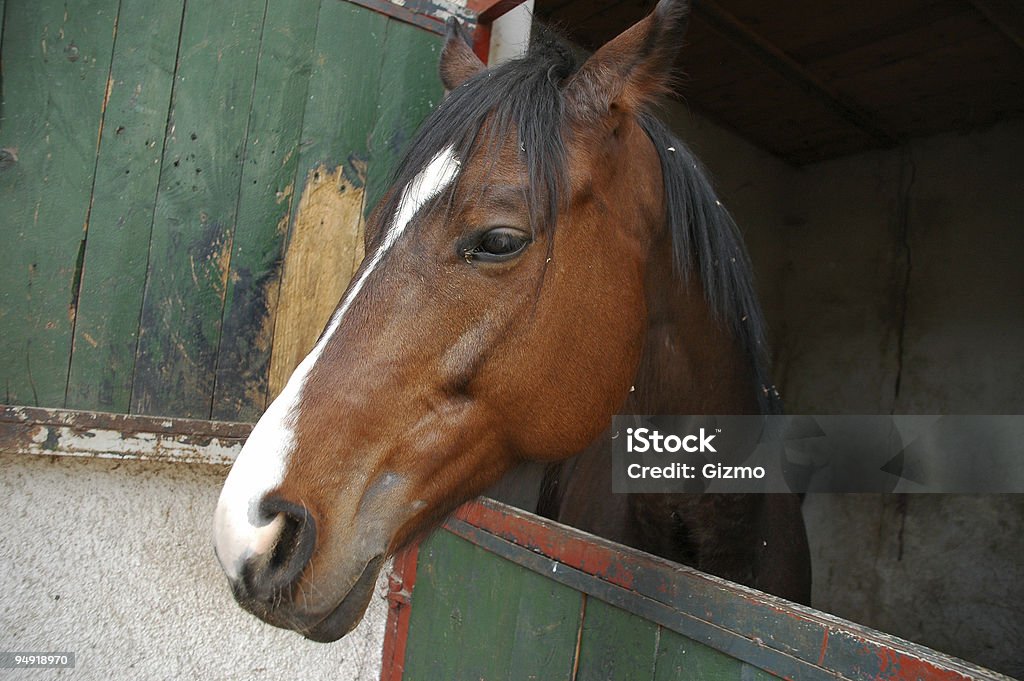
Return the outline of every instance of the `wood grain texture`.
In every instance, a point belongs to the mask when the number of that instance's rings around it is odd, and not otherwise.
[[[279,292],[284,243],[295,198],[294,185],[313,57],[320,3],[303,0],[270,3],[260,51],[238,205],[223,314],[212,414],[214,419],[256,420],[266,405],[274,319]]]
[[[463,572],[474,553],[474,548],[467,542],[438,533],[420,548],[409,630],[405,664],[405,681],[430,681],[441,678],[452,679],[458,661],[457,650],[463,634],[462,610],[466,605],[459,599],[466,576]]]
[[[163,142],[164,151],[152,233],[146,291],[142,311],[132,393],[132,410],[137,413],[192,417],[210,417],[216,360],[251,101],[266,3],[209,0],[186,5],[168,132]]]
[[[443,44],[437,36],[422,29],[392,20],[388,25],[383,51],[383,60],[377,116],[370,138],[370,162],[369,166],[366,210],[367,216],[380,200],[388,187],[390,177],[420,124],[443,97],[443,88],[437,70]]]
[[[321,6],[294,188],[299,199],[292,215],[275,323],[269,382],[270,398],[278,394],[297,365],[312,347],[349,282],[353,272],[362,257],[363,197],[369,153],[368,140],[377,116],[377,103],[380,91],[381,53],[389,20],[385,16],[347,3],[328,1]]]
[[[659,640],[654,677],[655,681],[739,681],[742,677],[742,662],[667,629],[662,629]]]
[[[118,17],[118,31],[111,68],[111,79],[98,160],[84,260],[66,404],[69,408],[124,412],[129,409],[140,313],[145,285],[153,209],[160,173],[160,161],[166,128],[184,0],[153,3],[143,0],[122,0]]]
[[[439,532],[421,547],[406,659],[405,679],[460,679],[568,681],[572,678],[574,652],[579,624],[581,595],[572,590],[531,573],[445,532]]]
[[[264,409],[276,375],[279,387],[313,344],[361,259],[367,176],[371,166],[380,190],[418,123],[441,98],[435,70],[441,37],[347,2],[290,0],[251,3],[121,0],[91,0],[65,12],[63,3],[48,0],[31,9],[1,0],[4,108],[0,126],[0,227],[13,243],[0,257],[0,388],[6,402],[200,418],[255,419]]]
[[[3,85],[0,116],[0,231],[6,240],[0,258],[0,399],[8,403],[54,406],[64,405],[78,285],[100,129],[104,110],[116,21],[117,0],[85,0],[71,4],[49,0],[5,4],[2,45]]]
[[[577,681],[639,681],[653,678],[655,667],[655,654],[657,649],[659,629],[657,625],[640,617],[614,607],[596,598],[589,598],[585,614],[580,647],[578,672],[576,677]]]

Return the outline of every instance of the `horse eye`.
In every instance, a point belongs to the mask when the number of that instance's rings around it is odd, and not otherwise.
[[[474,247],[465,251],[466,260],[476,259],[487,262],[496,262],[508,260],[520,254],[530,242],[529,236],[517,230],[509,228],[495,228],[482,235]]]

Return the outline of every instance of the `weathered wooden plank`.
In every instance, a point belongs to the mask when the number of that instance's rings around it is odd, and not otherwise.
[[[145,283],[154,205],[160,173],[160,161],[167,120],[184,0],[170,0],[156,4],[143,0],[121,0],[103,133],[100,143],[75,330],[66,405],[70,408],[128,412],[139,322]]]
[[[345,0],[383,14],[393,19],[442,35],[445,31],[445,21],[450,17],[455,17],[465,24],[473,26],[477,20],[474,11],[460,3],[439,3],[434,0],[403,0],[399,3],[392,0]]]
[[[405,679],[486,679],[493,681],[508,679],[571,680],[575,646],[579,626],[581,595],[568,588],[525,570],[445,532],[438,532],[421,547],[410,625],[410,641],[405,660]]]
[[[460,637],[457,645],[442,653],[452,658],[451,675],[432,677],[459,679],[505,679],[512,661],[509,641],[513,638],[516,628],[517,604],[522,600],[524,572],[513,564],[470,545],[470,554],[456,569],[461,575],[461,591],[457,605],[451,612],[460,619]],[[467,650],[475,650],[475,655],[464,655]]]
[[[582,594],[561,584],[531,572],[520,570],[522,585],[519,599],[514,637],[510,645],[509,665],[505,675],[509,680],[546,681],[571,681],[573,677],[576,644],[580,625]]]
[[[0,54],[2,54],[3,45],[4,23],[4,18],[5,0],[0,0]],[[2,72],[0,72],[0,86],[2,86]]]
[[[657,625],[640,617],[612,606],[596,598],[589,598],[585,612],[580,647],[577,680],[582,681],[640,681],[653,678],[659,630]]]
[[[443,97],[443,89],[437,70],[443,42],[437,35],[407,24],[391,21],[388,25],[384,47],[378,113],[370,140],[371,159],[368,171],[366,214],[370,212],[388,188],[388,181],[394,169],[420,124]]]
[[[251,429],[251,424],[245,424],[183,419],[170,419],[91,412],[21,407],[0,407],[0,452],[7,452],[51,456],[55,455],[229,465],[234,461]]]
[[[186,5],[168,130],[165,137],[159,189],[155,207],[146,290],[142,310],[131,407],[137,413],[205,417],[210,416],[216,359],[238,196],[258,51],[266,2],[234,2],[230,0],[209,0]]]
[[[771,681],[783,677],[776,676],[762,669],[744,662],[741,665],[739,677],[741,681]]]
[[[255,421],[266,405],[274,318],[280,286],[283,247],[293,202],[295,177],[311,70],[320,3],[306,0],[293,0],[269,4],[258,62],[255,92],[250,112],[249,131],[223,316],[212,418]]]
[[[463,589],[466,579],[463,570],[476,551],[472,545],[446,532],[439,532],[421,546],[410,618],[405,664],[405,681],[432,681],[436,679],[455,679],[464,627],[463,610],[465,605]]]
[[[655,681],[741,681],[743,662],[667,629],[662,629],[660,636],[654,677]]]
[[[947,681],[982,680],[1007,681],[1008,677],[907,641],[721,579],[548,521],[487,499],[461,507],[445,525],[447,530],[530,570],[560,582],[746,663],[739,678],[764,679],[772,676],[812,680],[843,679],[931,679]]]
[[[0,251],[0,399],[6,402],[53,406],[64,405],[77,292],[99,133],[101,126],[116,22],[117,0],[83,0],[75,3],[47,0],[38,2],[20,2],[4,8],[2,56],[3,78],[0,126],[0,230],[5,246]]]
[[[322,4],[315,43],[315,54],[309,86],[295,189],[298,200],[292,216],[274,328],[269,385],[270,398],[279,393],[295,367],[310,350],[340,298],[362,256],[362,218],[368,151],[367,141],[376,120],[381,64],[380,54],[388,20],[384,15],[343,2],[330,1]]]

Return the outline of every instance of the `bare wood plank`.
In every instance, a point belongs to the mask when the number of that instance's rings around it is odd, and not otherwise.
[[[221,422],[187,419],[168,419],[108,413],[6,406],[0,408],[0,452],[50,456],[68,456],[229,465],[234,461],[251,429],[251,424]]]
[[[140,313],[142,305],[154,205],[160,173],[160,160],[168,113],[184,0],[152,3],[147,0],[122,0],[118,20],[118,34],[113,57],[104,135],[101,140],[75,328],[75,334],[66,402],[68,408],[128,412]]]
[[[369,136],[376,120],[382,59],[380,55],[389,20],[383,15],[343,2],[328,0],[322,4],[315,43],[313,70],[310,78],[295,189],[299,198],[292,214],[274,330],[269,383],[269,398],[276,397],[301,359],[309,352],[341,297],[362,255],[363,211]]]
[[[279,294],[284,245],[294,201],[294,186],[313,58],[320,3],[307,0],[293,0],[269,4],[260,52],[243,169],[222,324],[212,415],[216,419],[253,420],[262,413],[266,405],[275,314]]]
[[[898,137],[883,128],[857,105],[848,101],[832,88],[821,81],[813,74],[783,51],[757,34],[711,0],[694,0],[693,13],[700,17],[715,30],[738,46],[750,52],[800,88],[807,94],[817,99],[841,117],[858,127],[883,146],[892,146],[899,143]]]
[[[70,4],[60,1],[10,3],[4,7],[2,69],[3,86],[0,125],[0,229],[6,240],[0,252],[0,395],[4,400],[55,407],[64,405],[76,305],[98,143],[108,91],[108,78],[116,24],[117,0],[86,0]]]

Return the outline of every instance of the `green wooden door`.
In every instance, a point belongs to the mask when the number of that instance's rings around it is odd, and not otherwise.
[[[777,677],[711,647],[512,562],[442,529],[420,547],[404,663],[404,681],[444,679],[457,681],[769,681]]]
[[[443,94],[435,70],[441,44],[439,35],[342,0],[81,0],[0,0],[2,73],[0,109],[0,299],[0,401],[10,404],[231,420],[254,420],[312,344],[362,256],[362,221],[381,191],[403,143]]]

